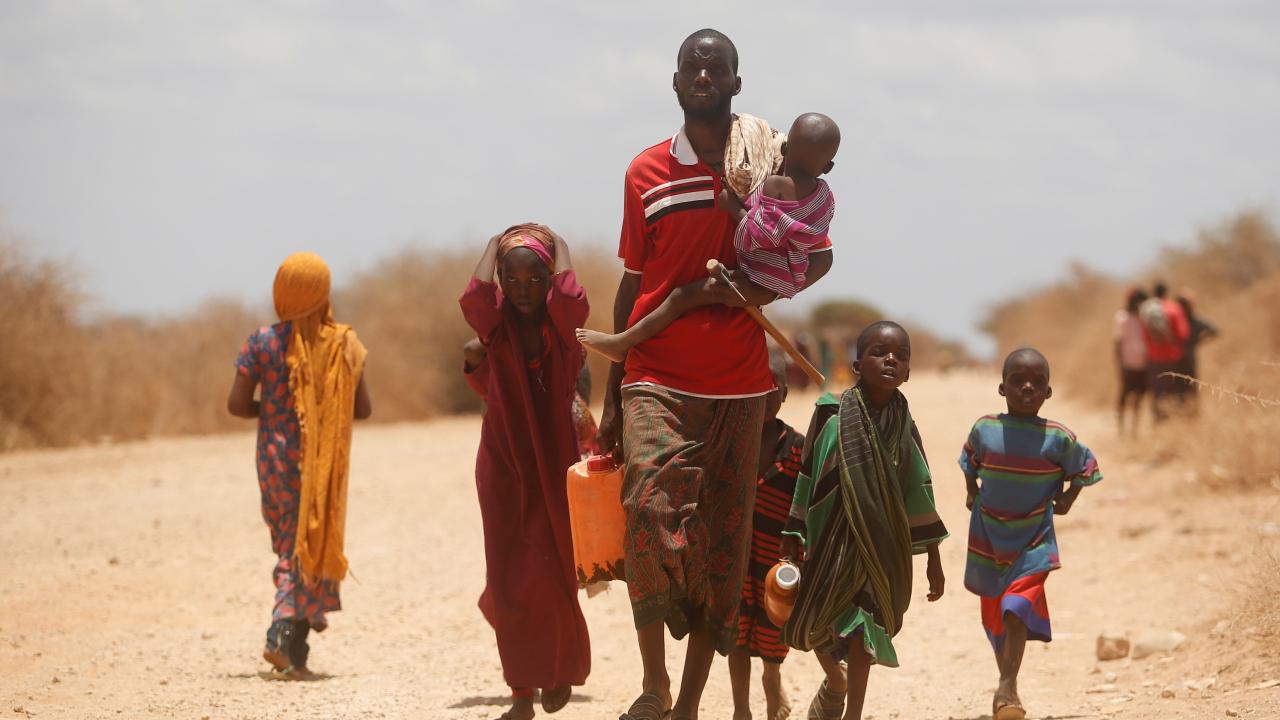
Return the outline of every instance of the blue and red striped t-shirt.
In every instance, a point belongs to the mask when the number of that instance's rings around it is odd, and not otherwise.
[[[1053,498],[1067,484],[1088,486],[1103,479],[1094,455],[1066,426],[1041,418],[1024,418],[1006,414],[984,416],[974,424],[958,461],[966,477],[980,479],[980,492],[972,507],[965,577],[965,587],[980,596],[997,597],[1017,578],[1061,567],[1053,524]]]

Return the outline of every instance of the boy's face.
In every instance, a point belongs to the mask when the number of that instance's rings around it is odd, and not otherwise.
[[[504,295],[512,304],[520,314],[528,316],[535,315],[543,310],[549,286],[550,274],[546,266],[533,251],[523,248],[516,248],[509,252],[503,259],[499,267],[499,281]]]
[[[861,384],[874,388],[889,390],[896,389],[909,379],[911,352],[909,337],[899,328],[887,326],[874,330],[861,355],[853,364],[853,369],[859,375]]]
[[[1049,368],[1043,360],[1030,355],[1022,355],[1011,360],[999,388],[999,393],[1006,398],[1009,414],[1024,416],[1036,416],[1044,402],[1052,396],[1052,390],[1049,384]]]

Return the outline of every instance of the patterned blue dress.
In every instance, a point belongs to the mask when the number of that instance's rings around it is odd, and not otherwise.
[[[286,356],[292,323],[285,322],[261,328],[248,337],[235,362],[238,372],[261,386],[256,462],[261,494],[262,513],[270,532],[272,547],[278,558],[273,574],[276,591],[272,620],[308,620],[312,629],[319,631],[327,626],[326,613],[341,610],[337,583],[325,581],[309,586],[302,582],[294,566],[294,550],[298,521],[301,485],[299,462],[300,452],[300,430],[290,390]]]

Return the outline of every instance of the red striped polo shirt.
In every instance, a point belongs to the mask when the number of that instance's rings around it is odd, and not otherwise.
[[[647,148],[632,161],[625,176],[623,220],[619,253],[627,272],[641,275],[640,288],[628,326],[654,310],[673,289],[707,276],[706,261],[715,257],[731,269],[737,266],[733,237],[735,228],[730,215],[715,208],[715,198],[722,185],[710,167],[699,160],[682,129],[675,136]],[[763,330],[744,310],[716,304],[690,310],[657,335],[629,350],[623,385],[653,384],[688,395],[716,398],[750,397],[768,393],[773,387]]]

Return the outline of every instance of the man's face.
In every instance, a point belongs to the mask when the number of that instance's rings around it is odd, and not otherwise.
[[[677,95],[680,106],[687,116],[699,119],[717,119],[730,113],[731,98],[740,91],[741,81],[733,69],[730,49],[725,43],[712,38],[699,38],[686,45],[680,55],[678,68],[673,77],[673,88]]]

